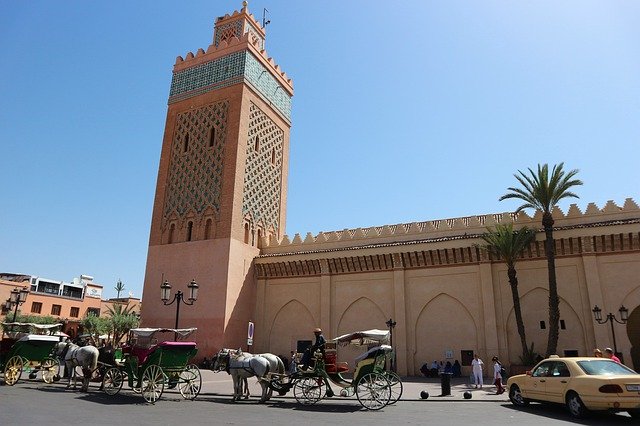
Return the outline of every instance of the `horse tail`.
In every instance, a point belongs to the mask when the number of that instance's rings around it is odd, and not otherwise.
[[[280,374],[284,374],[285,371],[284,364],[281,358],[279,357],[277,357],[278,365],[278,373]]]

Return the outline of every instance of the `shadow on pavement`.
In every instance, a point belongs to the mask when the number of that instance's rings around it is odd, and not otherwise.
[[[505,404],[504,408],[516,411],[522,411],[534,415],[555,420],[565,420],[574,424],[587,425],[622,424],[637,424],[636,420],[630,417],[625,415],[606,412],[590,412],[586,418],[582,419],[576,419],[570,416],[565,407],[559,404],[550,404],[532,403],[525,407],[516,407],[510,404]]]

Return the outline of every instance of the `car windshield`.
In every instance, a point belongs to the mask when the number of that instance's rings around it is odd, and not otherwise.
[[[626,366],[610,360],[585,360],[576,362],[586,374],[591,375],[636,375],[637,373]]]

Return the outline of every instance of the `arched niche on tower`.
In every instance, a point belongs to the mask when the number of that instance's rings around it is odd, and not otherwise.
[[[289,356],[290,352],[296,349],[297,340],[313,340],[313,329],[318,326],[311,313],[307,307],[299,301],[294,299],[286,303],[275,315],[268,335],[267,346],[269,352]]]
[[[460,360],[462,350],[475,350],[485,345],[478,341],[478,326],[469,311],[459,300],[444,293],[440,293],[425,304],[419,314],[414,329],[415,353],[413,371],[419,371],[420,367],[426,362],[430,363],[435,359],[439,361],[449,361],[453,364],[455,359]],[[445,354],[448,350],[452,351],[453,359],[445,359]],[[452,329],[450,324],[458,324],[458,328]],[[413,329],[408,326],[408,330]]]

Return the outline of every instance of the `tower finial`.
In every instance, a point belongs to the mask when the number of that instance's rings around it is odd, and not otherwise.
[[[248,1],[244,0],[242,3],[243,8],[246,8],[248,5]]]

